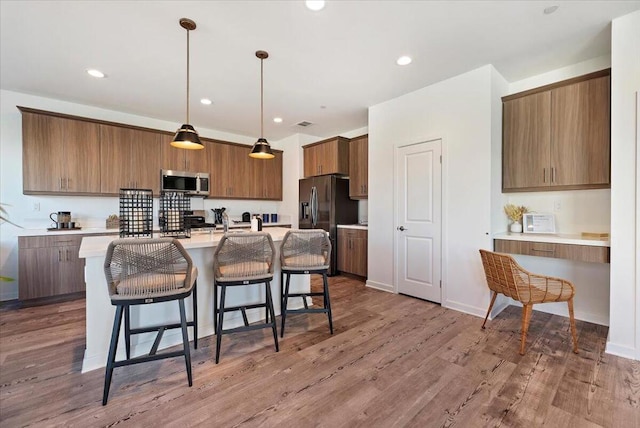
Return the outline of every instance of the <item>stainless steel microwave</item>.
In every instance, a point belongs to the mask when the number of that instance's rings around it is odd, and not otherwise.
[[[210,173],[198,173],[170,170],[161,170],[161,191],[173,191],[184,192],[190,195],[208,196],[210,187]]]

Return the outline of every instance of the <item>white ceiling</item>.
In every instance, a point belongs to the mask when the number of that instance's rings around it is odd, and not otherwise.
[[[255,50],[267,50],[271,56],[265,62],[265,138],[274,141],[299,132],[325,138],[367,125],[367,107],[490,63],[510,82],[610,53],[610,20],[640,8],[640,1],[328,1],[324,11],[311,12],[299,1],[1,1],[0,88],[80,103],[175,122],[177,126],[184,121],[186,112],[186,31],[177,24],[181,16],[193,19],[198,25],[191,35],[191,123],[195,126],[257,137],[260,131],[259,108],[260,61],[255,57]],[[109,77],[100,80],[87,76],[86,68],[100,68]],[[403,54],[413,57],[413,64],[401,68],[394,61]],[[543,15],[544,7],[560,5],[556,13]],[[213,106],[203,106],[198,100],[204,96],[213,100]],[[303,120],[314,124],[306,129],[295,125]],[[272,123],[274,116],[283,117],[283,124]]]

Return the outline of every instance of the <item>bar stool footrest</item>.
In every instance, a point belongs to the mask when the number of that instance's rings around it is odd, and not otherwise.
[[[326,308],[306,308],[302,309],[287,309],[286,312],[287,314],[296,313],[327,313],[330,311]]]
[[[163,359],[169,358],[173,358],[185,355],[184,349],[180,351],[175,351],[164,353],[151,355],[147,355],[141,356],[119,361],[114,361],[113,366],[114,368],[136,364],[141,363]]]
[[[221,334],[227,334],[239,332],[249,331],[263,329],[268,328],[272,328],[272,324],[270,323],[264,323],[260,324],[257,324],[245,326],[235,327],[237,328],[226,329],[221,331]]]

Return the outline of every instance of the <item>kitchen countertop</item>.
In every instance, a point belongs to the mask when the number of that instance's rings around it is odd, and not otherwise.
[[[500,233],[493,236],[494,239],[508,240],[551,243],[595,246],[610,247],[610,240],[587,239],[583,238],[578,234],[536,234],[514,233]]]
[[[119,235],[119,229],[109,229],[102,227],[84,227],[80,229],[47,231],[47,229],[21,229],[17,236],[27,237],[38,236],[49,236],[74,235],[98,235],[102,234]],[[263,228],[268,227],[291,227],[290,223],[279,222],[275,223],[263,223]],[[243,228],[249,228],[251,223],[232,223],[229,227],[230,229]],[[159,237],[159,230],[154,228],[154,237]],[[218,228],[216,232],[222,232],[222,226],[218,224]],[[192,233],[196,232],[197,234],[198,229],[192,229]]]
[[[352,225],[339,225],[337,226],[338,228],[347,229],[368,230],[368,225],[354,224],[350,224]]]
[[[87,237],[83,238],[79,252],[79,258],[98,257],[104,257],[109,243],[115,239],[119,239],[117,235]],[[217,245],[224,234],[221,230],[211,233],[194,234],[189,238],[178,239],[185,249],[191,249],[213,247]],[[267,231],[271,236],[274,242],[281,241],[286,233],[291,229],[279,227],[273,227]],[[231,233],[244,233],[244,231],[239,231]]]

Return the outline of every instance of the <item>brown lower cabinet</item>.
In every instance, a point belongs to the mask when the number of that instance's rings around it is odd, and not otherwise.
[[[53,235],[51,236],[41,236],[19,237],[19,297],[20,301],[65,295],[85,291],[84,271],[85,261],[77,256],[82,239],[85,235]]]
[[[338,228],[337,247],[338,270],[342,272],[349,273],[363,277],[367,277],[367,254],[368,234],[368,230]]]
[[[507,240],[494,239],[494,251],[504,253],[528,255],[542,257],[556,258],[597,263],[610,263],[610,248],[602,246],[594,246],[571,244],[562,244],[542,242]]]

